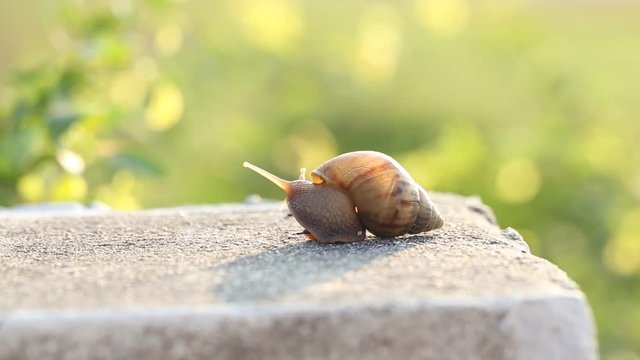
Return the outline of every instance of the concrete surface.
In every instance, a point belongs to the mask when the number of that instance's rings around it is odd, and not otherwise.
[[[419,235],[409,235],[394,239],[371,238],[361,243],[329,245],[306,241],[294,219],[280,209],[280,203],[187,207],[118,214],[106,209],[83,212],[0,212],[0,359],[454,359],[596,359],[595,329],[588,304],[577,286],[558,267],[529,253],[528,246],[514,229],[500,230],[491,211],[477,199],[445,194],[431,195],[448,222],[442,229]]]

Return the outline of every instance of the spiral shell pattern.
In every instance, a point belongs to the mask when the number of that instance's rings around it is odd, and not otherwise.
[[[392,237],[407,233],[418,233],[443,227],[444,220],[423,188],[417,184],[405,169],[394,159],[382,153],[371,151],[358,151],[344,154],[331,159],[322,164],[311,173],[311,179],[316,184],[324,184],[342,189],[347,193],[355,205],[360,220],[368,231],[380,237]]]

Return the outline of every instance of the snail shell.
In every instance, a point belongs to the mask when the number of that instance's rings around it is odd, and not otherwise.
[[[311,179],[314,184],[324,184],[342,189],[347,193],[356,207],[359,219],[367,230],[380,237],[392,237],[408,233],[418,233],[439,228],[444,225],[444,220],[424,190],[397,161],[383,153],[371,151],[355,151],[338,156],[327,161],[311,172]]]
[[[309,233],[310,238],[329,243],[359,241],[365,239],[365,229],[380,237],[392,237],[408,233],[418,233],[439,228],[444,225],[444,220],[423,188],[417,184],[404,168],[396,161],[387,155],[372,151],[358,151],[344,154],[331,159],[321,165],[311,173],[311,182],[305,180],[304,168],[298,180],[286,181],[254,165],[245,162],[244,166],[252,169],[276,184],[287,193],[287,203],[292,214],[296,219]]]

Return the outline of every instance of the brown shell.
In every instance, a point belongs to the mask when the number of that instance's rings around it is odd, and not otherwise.
[[[311,173],[311,180],[317,184],[324,183],[344,189],[351,198],[357,209],[359,218],[367,230],[380,237],[392,237],[407,233],[418,233],[440,228],[445,222],[423,188],[415,182],[405,169],[394,159],[382,153],[371,151],[358,151],[344,154],[331,159],[321,165]]]

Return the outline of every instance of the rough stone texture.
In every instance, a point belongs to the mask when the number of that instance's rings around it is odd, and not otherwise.
[[[0,212],[0,359],[346,359],[595,359],[596,353],[593,319],[583,294],[566,274],[550,263],[529,253],[528,246],[514,229],[500,230],[490,209],[477,199],[436,193],[432,197],[448,221],[444,228],[429,233],[392,239],[369,238],[365,242],[342,245],[325,245],[305,240],[298,224],[275,204],[203,206],[119,213],[100,208],[85,212]]]

